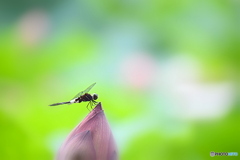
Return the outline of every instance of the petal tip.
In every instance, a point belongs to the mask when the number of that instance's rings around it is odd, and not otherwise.
[[[101,102],[99,102],[95,107],[93,110],[96,111],[103,111]]]

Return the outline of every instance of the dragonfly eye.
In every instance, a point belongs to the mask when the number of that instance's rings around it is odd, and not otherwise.
[[[98,95],[94,93],[93,96],[93,100],[94,100],[98,99]]]

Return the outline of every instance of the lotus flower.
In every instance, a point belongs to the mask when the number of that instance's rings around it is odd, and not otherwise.
[[[118,160],[117,154],[116,147],[113,136],[106,118],[104,113],[100,102],[96,106],[85,118],[69,135],[63,144],[59,151],[56,159],[59,160]]]

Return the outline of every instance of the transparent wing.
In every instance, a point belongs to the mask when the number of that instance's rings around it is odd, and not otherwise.
[[[89,92],[96,83],[96,82],[91,85],[86,89],[85,90],[80,92],[75,96],[74,97],[73,99],[78,97],[84,94]]]

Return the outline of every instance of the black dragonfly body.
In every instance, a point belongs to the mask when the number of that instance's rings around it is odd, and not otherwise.
[[[48,106],[55,106],[65,104],[69,104],[78,103],[85,102],[89,102],[87,106],[88,109],[88,107],[89,103],[91,107],[97,103],[99,102],[94,101],[98,99],[98,95],[94,93],[92,94],[87,93],[91,90],[91,88],[97,83],[93,83],[93,84],[88,87],[88,88],[83,91],[78,93],[72,100],[65,102],[55,103]]]

